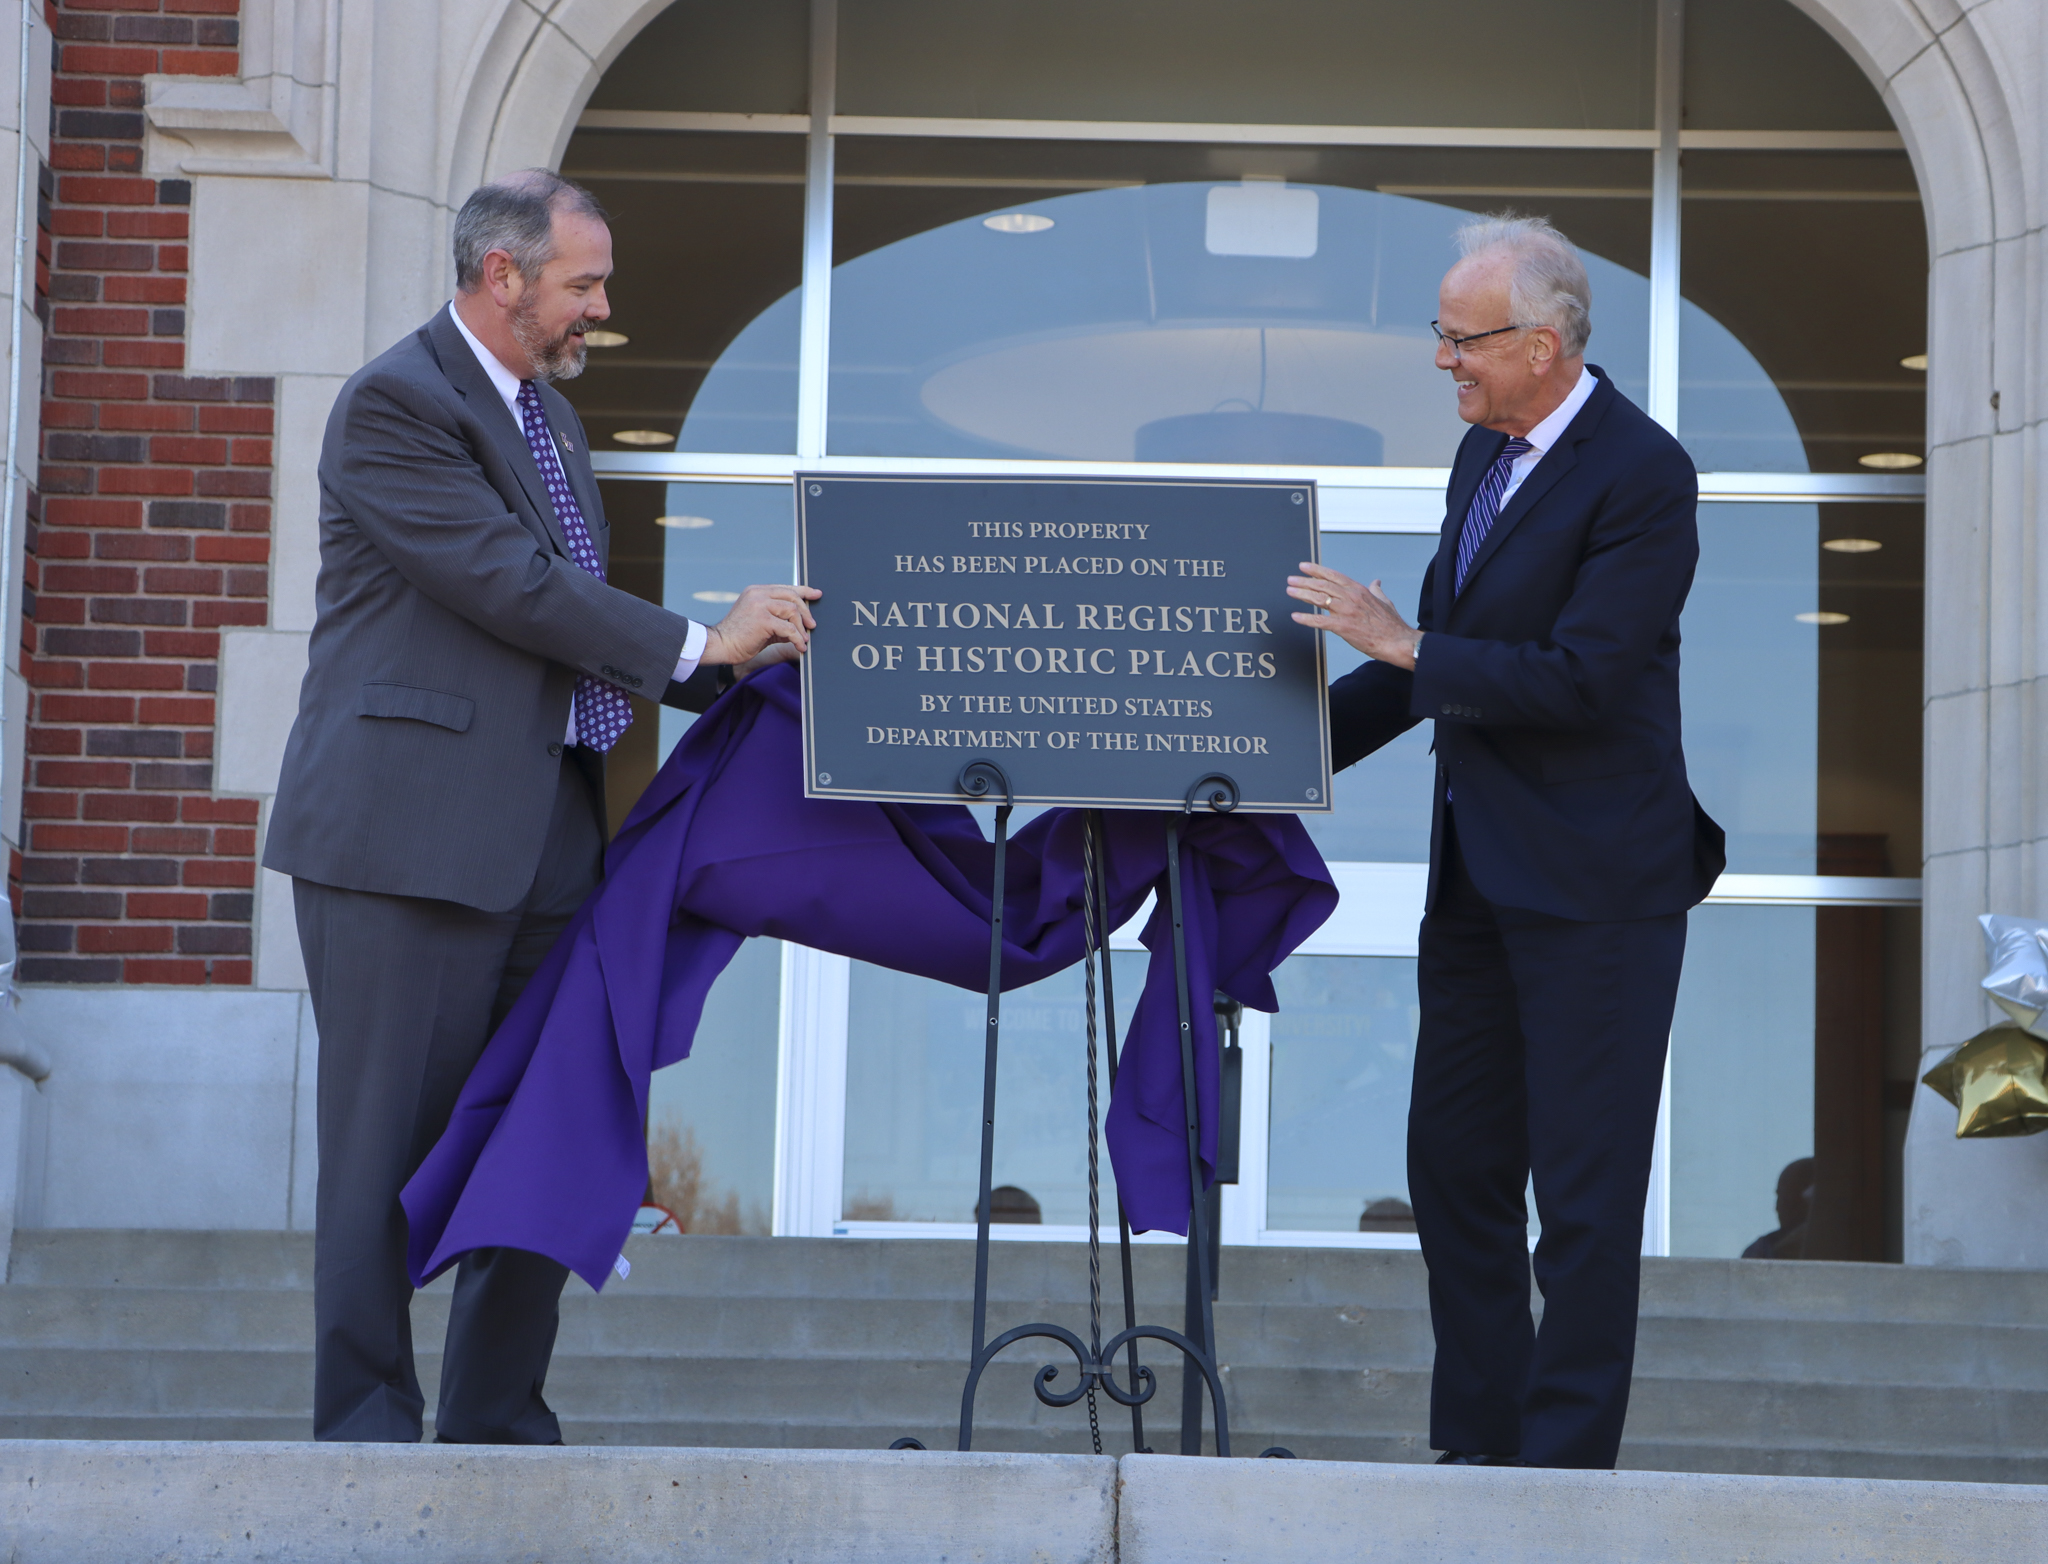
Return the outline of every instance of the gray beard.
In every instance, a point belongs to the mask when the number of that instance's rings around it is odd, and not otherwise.
[[[586,367],[587,347],[583,340],[584,322],[580,317],[563,335],[551,340],[546,338],[536,322],[534,307],[523,297],[511,310],[508,321],[512,334],[533,367],[535,379],[548,382],[571,379],[580,375]]]

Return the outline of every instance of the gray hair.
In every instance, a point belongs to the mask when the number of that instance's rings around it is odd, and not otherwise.
[[[523,279],[534,279],[555,255],[553,219],[559,213],[605,221],[607,215],[590,191],[550,171],[536,168],[519,171],[477,189],[466,199],[455,220],[453,245],[458,290],[467,295],[481,286],[484,257],[494,249],[506,252]]]
[[[1470,258],[1496,251],[1508,253],[1513,263],[1509,281],[1510,307],[1516,325],[1549,326],[1560,334],[1562,355],[1570,359],[1582,355],[1590,336],[1590,281],[1577,249],[1543,217],[1496,214],[1464,224],[1454,235],[1462,258]]]

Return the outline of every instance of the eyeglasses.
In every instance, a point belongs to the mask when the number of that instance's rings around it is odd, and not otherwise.
[[[1462,363],[1462,348],[1468,344],[1496,335],[1530,328],[1517,324],[1462,336],[1453,336],[1444,332],[1437,321],[1431,321],[1430,326],[1441,348],[1447,348],[1451,353],[1455,363]]]

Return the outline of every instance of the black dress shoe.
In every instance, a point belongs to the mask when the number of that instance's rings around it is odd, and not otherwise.
[[[1518,1456],[1450,1451],[1440,1454],[1435,1464],[1442,1465],[1528,1467],[1529,1463]]]

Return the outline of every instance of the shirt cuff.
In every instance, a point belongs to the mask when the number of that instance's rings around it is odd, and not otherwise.
[[[689,629],[673,677],[677,683],[687,681],[696,670],[708,641],[708,628],[703,624],[694,620],[689,622]]]

